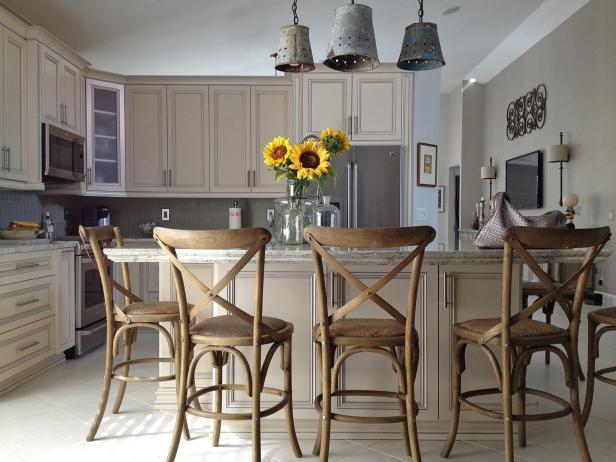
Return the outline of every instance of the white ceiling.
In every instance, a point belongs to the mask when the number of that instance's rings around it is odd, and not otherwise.
[[[91,63],[94,68],[122,74],[141,75],[147,74],[170,75],[273,75],[273,64],[269,55],[278,48],[278,28],[291,22],[290,0],[0,0],[11,9],[48,30],[66,43]],[[546,0],[425,0],[425,20],[438,23],[443,52],[447,63],[442,72],[442,89],[450,89],[464,78]],[[380,62],[397,62],[405,26],[417,20],[417,2],[413,0],[362,0],[372,8]],[[334,7],[347,1],[300,0],[298,11],[301,23],[310,27],[314,59],[322,62],[333,19]],[[462,7],[456,14],[442,16],[443,11],[457,5]]]

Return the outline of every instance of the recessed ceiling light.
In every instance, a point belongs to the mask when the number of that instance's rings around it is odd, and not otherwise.
[[[469,81],[469,83],[473,84],[474,83],[478,80],[475,78],[470,78]]]
[[[443,16],[451,15],[457,12],[461,9],[461,6],[456,6],[449,8],[442,13]]]

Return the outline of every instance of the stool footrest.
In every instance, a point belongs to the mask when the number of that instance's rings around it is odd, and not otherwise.
[[[139,364],[164,363],[173,363],[175,362],[174,358],[164,358],[152,357],[150,358],[141,358],[133,359],[121,362],[113,366],[112,371],[112,378],[122,382],[159,382],[175,380],[175,374],[164,376],[128,376],[117,374],[114,371],[127,366],[131,366]]]

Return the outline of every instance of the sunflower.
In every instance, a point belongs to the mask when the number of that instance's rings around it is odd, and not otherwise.
[[[330,128],[325,128],[321,133],[319,137],[321,144],[326,148],[328,152],[335,154],[341,154],[344,152],[348,151],[351,147],[348,137],[345,132],[338,130]]]
[[[275,138],[265,146],[263,153],[264,159],[264,163],[268,166],[276,167],[284,164],[289,157],[292,148],[289,139],[280,136]]]
[[[296,170],[298,179],[306,179],[313,180],[315,176],[320,177],[323,173],[327,174],[330,166],[330,155],[327,150],[315,142],[309,140],[301,144],[295,145],[292,149],[290,156],[291,163],[290,168]]]

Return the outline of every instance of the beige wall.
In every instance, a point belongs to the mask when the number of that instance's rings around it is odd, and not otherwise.
[[[614,225],[614,221],[608,221],[608,213],[616,207],[616,0],[591,0],[588,4],[530,50],[509,66],[485,86],[484,126],[483,135],[483,161],[486,165],[490,156],[494,157],[498,170],[495,191],[505,190],[505,160],[558,142],[558,133],[562,130],[565,134],[565,142],[571,145],[571,159],[564,169],[564,193],[575,192],[580,198],[580,208],[576,221],[578,227],[606,225]],[[544,127],[513,141],[507,141],[505,114],[508,103],[540,83],[547,86],[547,119]],[[558,164],[544,164],[544,208],[528,212],[534,215],[558,208],[559,192]],[[616,255],[608,263],[601,265],[600,271],[606,285],[601,290],[616,292]],[[484,196],[488,187],[484,183]],[[611,248],[616,249],[612,241]]]

